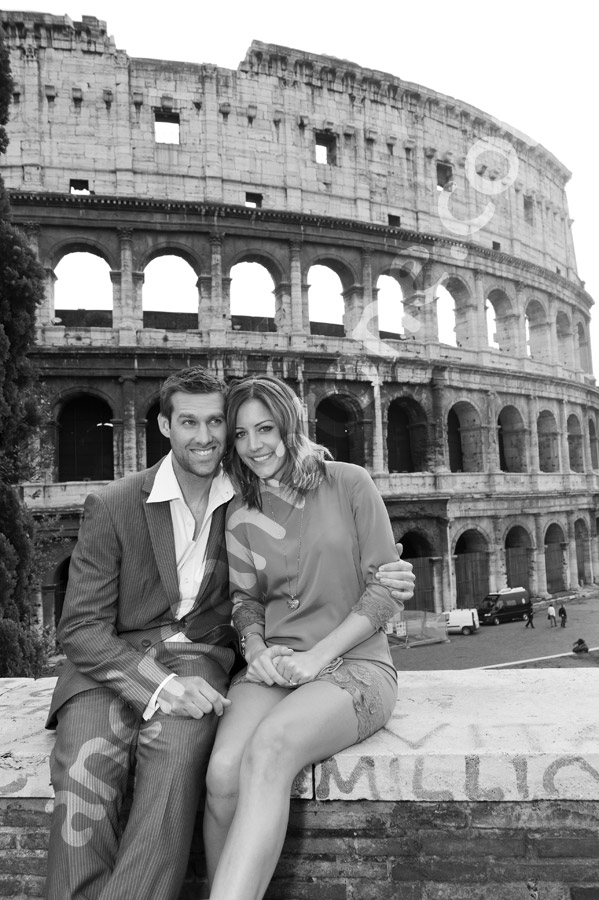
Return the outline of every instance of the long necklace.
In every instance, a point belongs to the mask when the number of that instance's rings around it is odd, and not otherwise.
[[[298,595],[299,591],[299,580],[302,546],[303,528],[304,512],[306,504],[306,499],[304,496],[301,508],[298,547],[297,566],[295,578],[295,594],[291,588],[291,581],[289,572],[287,552],[287,545],[284,535],[281,539],[283,550],[285,566],[285,570],[289,596],[286,600],[287,607],[291,610],[295,610],[299,608],[300,602]],[[277,521],[268,491],[264,492],[273,521],[282,529],[284,534],[286,534],[285,530]]]

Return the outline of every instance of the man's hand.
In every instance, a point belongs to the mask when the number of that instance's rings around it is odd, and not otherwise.
[[[200,718],[212,712],[221,717],[226,707],[230,705],[231,701],[223,696],[200,676],[179,676],[167,682],[160,692],[157,699],[158,706],[165,714],[174,716]]]
[[[389,588],[394,599],[400,600],[405,603],[411,599],[414,593],[415,581],[412,564],[399,558],[398,561],[387,563],[379,567],[376,576],[379,583]],[[403,550],[402,543],[397,543],[397,547],[400,557]]]

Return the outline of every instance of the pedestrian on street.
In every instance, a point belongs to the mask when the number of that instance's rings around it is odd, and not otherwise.
[[[548,608],[548,618],[550,622],[551,627],[557,627],[556,613],[555,608],[551,603]]]
[[[534,611],[532,607],[531,606],[530,612],[526,621],[525,628],[528,628],[529,626],[534,629],[534,621],[533,623],[534,615]]]
[[[566,627],[567,617],[567,612],[562,602],[559,608],[558,612],[561,622],[561,627],[564,628]]]

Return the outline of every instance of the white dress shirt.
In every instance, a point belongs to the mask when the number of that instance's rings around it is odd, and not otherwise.
[[[180,598],[176,614],[176,619],[181,619],[193,608],[201,583],[205,569],[207,544],[214,511],[233,497],[234,490],[228,477],[220,468],[214,477],[211,484],[206,511],[198,533],[194,541],[196,521],[185,501],[173,467],[171,451],[161,465],[156,475],[147,503],[169,502],[174,536],[175,552]],[[177,676],[173,673],[164,679],[151,698],[142,717],[147,720],[152,716],[158,707],[157,700],[159,693],[167,682]],[[182,632],[170,636],[166,641],[191,642]]]

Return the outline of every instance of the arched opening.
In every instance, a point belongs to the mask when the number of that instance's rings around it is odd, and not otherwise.
[[[362,417],[351,402],[339,395],[333,395],[321,400],[316,409],[316,442],[327,447],[336,461],[349,462],[364,466],[364,438]]]
[[[556,317],[556,331],[558,354],[558,362],[563,366],[570,369],[573,367],[572,350],[572,332],[569,318],[563,311],[559,311]]]
[[[275,298],[274,294],[275,286],[272,276],[264,265],[255,261],[244,261],[233,266],[230,271],[231,283],[230,289],[231,313],[232,326],[234,330],[272,332],[276,331],[275,322]]]
[[[308,271],[307,277],[309,286],[308,291],[308,306],[311,334],[339,337],[345,336],[344,321],[345,305],[343,295],[343,286],[339,275],[328,266],[322,265],[312,265]]]
[[[580,586],[591,582],[591,567],[589,537],[589,532],[587,524],[584,519],[579,518],[575,522],[574,528],[576,548],[577,570],[577,581]]]
[[[531,568],[532,564],[531,541],[528,532],[522,526],[516,525],[511,528],[505,538],[505,552],[507,585],[511,588],[522,587],[530,592],[531,588],[532,576]]]
[[[450,468],[451,472],[479,472],[483,470],[482,440],[480,416],[473,405],[465,401],[460,401],[449,411],[447,423],[448,429],[448,444]]]
[[[508,472],[521,473],[526,471],[526,432],[524,422],[520,413],[515,406],[506,406],[501,411],[498,418],[498,440],[499,462],[501,471]]]
[[[403,335],[404,329],[403,323],[404,315],[403,296],[401,288],[395,278],[389,275],[382,275],[377,279],[378,320],[379,334],[382,339],[390,339]]]
[[[456,543],[455,552],[456,602],[457,608],[478,608],[489,591],[489,563],[488,544],[486,538],[478,531],[472,529],[463,533]]]
[[[157,401],[148,411],[146,418],[146,464],[148,467],[152,466],[169,453],[171,448],[170,441],[161,432],[158,425],[158,417],[160,405]]]
[[[595,421],[591,418],[588,419],[588,428],[590,452],[591,464],[593,470],[599,469],[599,458],[597,432]]]
[[[142,292],[143,320],[144,328],[152,328],[173,331],[198,330],[198,318],[199,298],[197,284],[198,279],[196,273],[188,262],[179,256],[165,254],[152,259],[145,268]]]
[[[413,598],[404,605],[407,610],[423,610],[435,612],[435,604],[434,576],[431,558],[435,554],[429,540],[423,535],[414,531],[409,531],[397,537],[403,546],[402,558],[408,561],[412,564],[416,580]]]
[[[584,464],[583,441],[582,432],[580,422],[576,415],[572,414],[568,417],[567,424],[567,433],[569,456],[569,466],[572,471],[580,473],[584,472]]]
[[[427,467],[427,457],[428,443],[426,417],[420,405],[410,398],[395,398],[389,405],[388,413],[387,438],[388,472],[410,472],[425,471]]]
[[[89,480],[96,481],[105,481],[114,479],[112,411],[105,401],[90,395],[83,395],[69,401],[64,405],[58,417],[59,434],[58,449],[58,469],[60,482]]]
[[[550,358],[549,335],[549,327],[546,314],[544,309],[540,302],[536,300],[532,300],[527,304],[525,315],[527,342],[527,355],[531,358],[540,361],[546,361]]]
[[[567,564],[565,552],[565,548],[564,533],[560,526],[554,523],[548,527],[545,536],[545,546],[544,550],[547,588],[548,592],[552,594],[557,593],[566,589],[566,578]]]
[[[494,349],[498,349],[504,352],[514,353],[517,345],[516,334],[516,326],[517,320],[512,311],[512,305],[508,296],[501,289],[493,289],[489,294],[486,301],[488,345]]]
[[[67,328],[100,327],[113,327],[113,292],[109,265],[103,258],[91,252],[77,251],[64,255],[53,271],[56,277],[54,293],[55,318]]]
[[[537,421],[537,434],[540,470],[547,473],[559,471],[559,437],[556,420],[552,413],[547,410],[543,410],[539,415]]]
[[[439,343],[443,343],[456,347],[458,344],[456,322],[456,304],[454,298],[445,285],[441,285],[436,288],[437,322]]]

